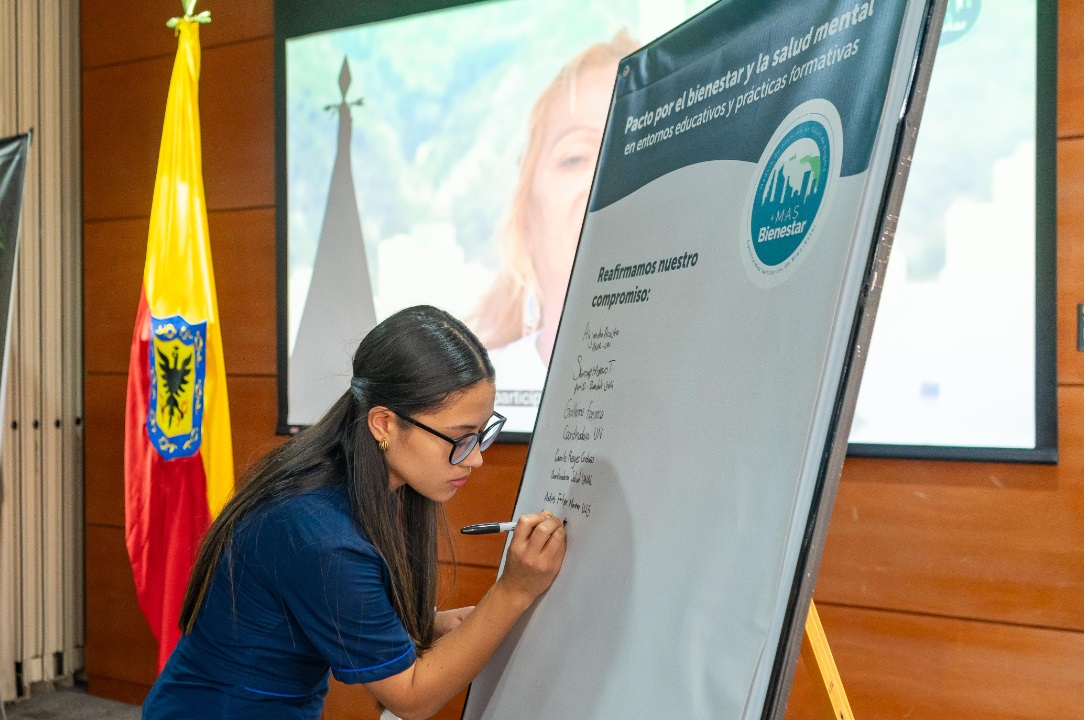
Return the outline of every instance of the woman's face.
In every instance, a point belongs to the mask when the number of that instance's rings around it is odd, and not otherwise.
[[[543,308],[549,307],[559,314],[578,242],[596,160],[599,152],[617,66],[615,62],[584,71],[569,88],[552,102],[545,117],[541,153],[531,180],[528,247],[543,294]]]
[[[449,462],[451,443],[421,428],[408,423],[392,420],[387,426],[389,444],[385,456],[388,464],[391,487],[393,491],[407,484],[421,495],[436,502],[445,503],[465,484],[472,470],[482,465],[481,451],[476,446],[464,461],[454,465]],[[458,438],[469,433],[482,431],[491,419],[494,410],[495,386],[492,381],[484,380],[455,395],[439,409],[416,415],[413,419],[451,438]]]

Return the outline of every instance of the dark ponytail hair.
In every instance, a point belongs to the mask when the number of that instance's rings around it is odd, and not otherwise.
[[[215,572],[224,555],[228,558],[232,578],[231,542],[238,524],[249,512],[274,498],[332,485],[346,484],[355,520],[386,561],[391,577],[393,603],[409,635],[422,651],[432,645],[437,571],[437,537],[440,506],[406,486],[392,493],[385,459],[368,427],[368,411],[381,405],[411,416],[440,408],[453,395],[483,380],[493,380],[494,369],[482,344],[461,321],[432,306],[417,306],[397,312],[376,326],[361,342],[354,356],[351,387],[320,420],[265,456],[251,469],[245,482],[215,520],[202,543],[185,595],[179,623],[183,633],[190,633]]]

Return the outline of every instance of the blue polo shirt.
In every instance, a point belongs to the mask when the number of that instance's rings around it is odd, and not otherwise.
[[[279,718],[318,719],[321,715],[329,671],[343,683],[363,683],[383,679],[409,668],[416,660],[415,649],[390,600],[390,574],[381,556],[354,522],[345,486],[321,489],[274,501],[248,514],[235,532],[232,550],[234,560],[232,589],[226,557],[219,565],[191,633],[182,637],[143,705],[143,717],[149,720],[232,719],[275,720]]]

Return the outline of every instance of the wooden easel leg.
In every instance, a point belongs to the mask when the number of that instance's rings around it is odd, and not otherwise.
[[[812,679],[813,689],[825,719],[842,720],[855,720],[852,712],[814,603],[811,602],[807,618],[801,652],[801,656]]]

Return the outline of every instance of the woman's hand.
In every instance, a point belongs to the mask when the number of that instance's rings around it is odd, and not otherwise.
[[[470,606],[446,611],[440,611],[436,613],[434,625],[434,639],[439,639],[453,630],[472,612],[475,606]]]
[[[459,692],[475,677],[532,602],[549,587],[560,569],[565,551],[565,531],[562,521],[545,512],[520,517],[515,527],[502,576],[475,608],[438,613],[436,635],[446,618],[455,622],[455,626],[444,639],[436,643],[410,667],[393,676],[365,684],[373,696],[396,715],[405,718],[429,718]]]
[[[550,586],[561,568],[566,546],[566,536],[563,521],[554,517],[548,509],[544,513],[524,515],[517,522],[506,559],[505,570],[498,582],[530,604]]]

